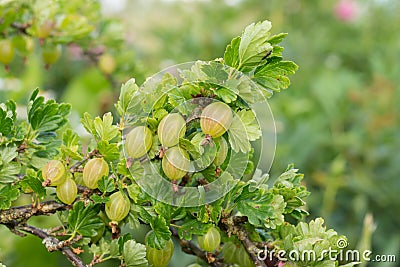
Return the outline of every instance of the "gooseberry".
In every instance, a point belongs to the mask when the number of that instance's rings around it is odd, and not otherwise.
[[[186,123],[183,117],[178,113],[172,113],[165,116],[160,122],[158,126],[158,135],[160,142],[163,146],[170,147],[174,146],[178,143],[180,138],[184,137],[186,130]]]
[[[119,191],[114,193],[110,196],[110,200],[106,203],[105,207],[105,211],[107,216],[112,222],[116,224],[127,216],[130,210],[130,202],[128,199],[122,192]]]
[[[127,153],[130,157],[135,158],[139,158],[146,154],[152,146],[152,142],[153,138],[152,133],[148,127],[142,126],[138,126],[136,127],[130,131],[126,137],[126,147]]]
[[[102,158],[93,158],[88,161],[85,166],[83,172],[83,181],[84,185],[90,189],[96,189],[98,186],[98,182],[103,176],[107,176],[109,173],[109,168],[107,162]]]
[[[7,65],[11,63],[14,57],[14,47],[11,40],[7,39],[3,39],[5,40],[0,40],[0,62],[4,64],[5,65]]]
[[[104,54],[100,56],[98,62],[98,66],[101,71],[106,74],[110,74],[114,71],[116,67],[116,63],[114,59],[111,55],[107,54]]]
[[[230,107],[226,104],[222,102],[215,102],[210,104],[204,108],[201,114],[200,120],[200,124],[201,128],[204,133],[209,135],[214,138],[218,137],[224,134],[229,128],[231,124],[233,119],[233,115]]]
[[[43,61],[47,67],[56,62],[59,58],[61,54],[61,49],[62,51],[61,45],[57,45],[49,44],[47,45],[45,45],[42,50],[42,57]]]
[[[50,160],[42,169],[42,177],[43,177],[45,181],[49,181],[50,186],[56,186],[61,184],[65,181],[66,177],[66,170],[64,165],[61,161],[57,160]]]
[[[148,238],[149,234],[153,231],[150,231],[146,236],[145,240],[146,246],[146,253],[149,263],[153,265],[153,267],[166,267],[170,261],[171,258],[174,252],[174,245],[172,240],[170,239],[166,242],[164,248],[160,249],[153,248],[148,245]]]
[[[198,243],[201,249],[202,249],[208,252],[211,252],[218,248],[220,244],[221,240],[220,234],[218,230],[214,227],[210,227],[205,235],[197,237]]]
[[[72,178],[68,177],[67,177],[63,183],[57,186],[56,190],[56,194],[59,199],[64,203],[69,205],[73,203],[77,196],[77,186],[75,182]]]
[[[189,169],[190,165],[190,161],[188,153],[184,150],[176,146],[171,148],[170,148],[166,151],[164,156],[162,160],[162,168],[165,174],[169,179],[174,180],[178,180],[182,178],[187,172]]]

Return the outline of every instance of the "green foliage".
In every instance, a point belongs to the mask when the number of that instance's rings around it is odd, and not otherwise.
[[[69,229],[74,236],[77,232],[78,233],[84,236],[93,236],[97,233],[96,229],[101,227],[103,223],[98,216],[99,207],[94,205],[87,205],[85,208],[84,202],[79,201],[74,204],[73,209],[69,212],[68,219],[68,225]]]
[[[44,214],[58,212],[60,230],[54,235],[65,241],[65,246],[77,251],[80,246],[93,253],[93,264],[113,259],[118,260],[125,266],[147,266],[146,247],[128,233],[121,233],[121,229],[137,228],[143,223],[152,229],[147,238],[149,248],[162,249],[173,235],[181,240],[181,245],[188,244],[193,246],[194,236],[202,236],[213,226],[226,235],[247,236],[250,243],[273,242],[278,245],[289,243],[292,239],[309,241],[309,237],[327,238],[330,245],[333,241],[333,231],[324,232],[320,220],[309,224],[300,223],[295,227],[285,221],[285,215],[291,216],[296,223],[306,215],[305,200],[309,193],[301,183],[302,177],[292,165],[271,186],[267,185],[267,176],[258,170],[254,171],[254,142],[261,137],[261,128],[250,105],[261,102],[289,84],[288,76],[297,70],[297,65],[290,61],[283,61],[282,56],[283,49],[278,45],[286,34],[270,35],[271,22],[264,21],[248,26],[240,37],[233,40],[226,50],[224,58],[209,62],[198,61],[189,68],[178,71],[177,77],[166,73],[158,80],[144,84],[140,89],[132,79],[122,85],[120,97],[115,107],[120,116],[119,124],[115,124],[114,116],[110,113],[95,117],[86,112],[80,122],[94,140],[84,145],[77,134],[65,127],[70,110],[70,104],[60,104],[53,100],[47,100],[35,89],[29,99],[27,121],[18,120],[16,116],[16,104],[10,101],[1,105],[0,120],[5,123],[1,125],[0,182],[1,212],[6,212],[21,195],[30,195],[34,197],[33,204],[42,203],[42,198],[54,198],[46,183],[41,183],[40,169],[50,159],[56,159],[66,165],[68,174],[80,186],[79,195],[72,205],[64,205],[52,211],[40,211]],[[201,169],[191,172],[186,171],[183,179],[169,183],[161,169],[161,158],[166,155],[157,135],[158,126],[162,118],[176,109],[186,118],[196,118],[206,106],[210,104],[210,100],[223,101],[235,114],[232,123],[224,136],[229,142],[229,158],[234,164],[223,164],[217,168],[212,162],[219,145],[213,145],[211,137],[198,133],[202,130],[198,122],[189,122],[184,136],[179,139],[179,145],[186,150]],[[25,30],[41,40],[49,36],[54,44],[76,41],[88,46],[93,40],[89,34],[95,29],[90,19],[96,13],[90,12],[85,16],[67,13],[55,25],[47,23],[48,14],[43,14],[43,21],[36,22]],[[152,147],[146,157],[135,159],[124,157],[124,131],[131,126],[147,125],[154,136]],[[95,157],[105,159],[111,174],[100,179],[95,190],[83,186],[81,173],[84,165]],[[114,194],[121,194],[120,203],[126,211],[117,222],[106,210]],[[58,17],[59,8],[74,9],[73,3],[81,8],[85,7],[79,2],[60,1],[48,8],[52,20]],[[244,220],[237,226],[244,233],[230,231],[229,221]],[[207,202],[207,194],[214,191],[227,193]],[[37,17],[40,13],[41,5],[36,1],[32,8]],[[47,247],[48,237],[42,237],[52,232],[46,230],[40,235]],[[326,246],[317,247],[307,243],[308,247],[318,251]],[[43,32],[42,25],[51,28],[49,33]],[[119,216],[123,208],[110,211]],[[195,194],[184,194],[192,188],[197,190]],[[158,185],[157,177],[169,186]],[[211,256],[223,261],[220,255],[216,254]],[[161,196],[171,201],[160,201]],[[12,14],[8,11],[5,22]],[[188,200],[197,205],[187,205]],[[158,175],[148,171],[152,168]]]

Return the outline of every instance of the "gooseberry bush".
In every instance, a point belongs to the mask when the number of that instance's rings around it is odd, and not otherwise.
[[[274,252],[280,250],[301,252],[311,250],[317,253],[331,249],[335,256],[340,253],[346,238],[325,227],[323,219],[318,218],[307,223],[302,221],[307,214],[305,200],[309,193],[302,183],[303,177],[292,164],[278,177],[272,180],[256,166],[261,158],[257,141],[263,136],[263,125],[259,124],[254,106],[289,86],[289,76],[297,70],[297,64],[283,60],[281,42],[286,34],[271,35],[271,22],[265,21],[250,25],[228,45],[223,57],[210,62],[198,61],[168,69],[150,78],[140,87],[131,79],[122,85],[119,99],[115,106],[119,119],[108,112],[101,117],[93,117],[87,112],[80,121],[93,138],[89,145],[82,145],[80,138],[67,124],[71,105],[45,99],[36,88],[28,100],[26,121],[17,118],[16,103],[12,100],[0,104],[0,223],[18,235],[32,234],[43,240],[43,244],[49,252],[61,251],[74,266],[92,266],[106,261],[119,262],[119,266],[143,266],[166,267],[178,246],[184,252],[198,257],[198,262],[189,266],[339,266],[340,262],[328,253],[317,259],[284,259]],[[60,223],[56,228],[45,229],[34,226],[29,221],[32,216],[57,216]],[[43,42],[55,28],[53,23],[45,21],[34,25],[30,31]],[[57,45],[44,50],[46,64],[54,64],[58,49]],[[146,224],[149,230],[143,244],[133,238],[131,233],[141,228]],[[13,206],[14,201],[29,198],[31,202],[23,206]],[[9,53],[1,54],[1,61],[6,65],[13,58]],[[9,50],[10,44],[3,40],[0,46],[2,53]],[[92,256],[88,263],[79,255],[84,252]],[[75,20],[66,16],[65,20],[70,23]],[[111,66],[103,59],[104,68]],[[351,267],[356,263],[341,263]]]

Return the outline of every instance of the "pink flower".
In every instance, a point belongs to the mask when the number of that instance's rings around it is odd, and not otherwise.
[[[356,19],[357,15],[357,5],[355,1],[351,0],[341,0],[336,4],[335,9],[335,14],[338,19],[342,21],[347,22],[353,21]]]

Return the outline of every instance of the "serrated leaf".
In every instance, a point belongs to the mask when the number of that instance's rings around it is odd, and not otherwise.
[[[275,45],[281,42],[282,42],[282,40],[289,34],[285,33],[280,33],[272,36],[268,39],[268,43],[272,44],[270,45]]]
[[[200,158],[201,153],[199,149],[198,144],[195,144],[189,140],[182,138],[180,138],[179,141],[179,146],[183,149],[189,153],[192,158],[197,159],[199,156]]]
[[[178,228],[178,233],[180,238],[183,239],[188,240],[192,240],[192,235],[204,235],[211,226],[211,224],[203,223],[201,222],[196,219],[192,219],[192,220],[187,221],[182,225]]]
[[[8,184],[1,187],[0,185],[0,209],[2,209],[2,210],[10,208],[13,201],[14,201],[19,198],[20,192],[18,188],[9,184]]]
[[[64,125],[67,121],[67,116],[69,115],[71,107],[69,104],[59,104],[52,100],[45,101],[43,96],[38,97],[38,89],[36,89],[32,95],[29,103],[27,108],[28,112],[28,120],[32,127],[32,129],[38,132],[49,132],[54,131],[58,129]]]
[[[21,167],[19,163],[15,162],[8,162],[10,163],[0,164],[0,183],[12,183],[18,180],[18,176],[17,175],[19,174]]]
[[[278,62],[266,64],[257,68],[254,74],[253,80],[259,84],[263,87],[279,92],[281,89],[285,89],[289,87],[290,81],[287,75],[294,74],[298,68],[296,64],[290,61],[280,61]]]
[[[146,247],[142,244],[138,243],[133,240],[129,240],[124,243],[122,255],[126,266],[129,267],[146,267],[148,266],[148,262],[146,256]]]
[[[94,125],[94,120],[92,116],[87,112],[86,111],[83,115],[83,116],[80,121],[88,133],[89,133],[96,137],[95,135],[96,131]]]
[[[150,223],[150,225],[153,231],[151,231],[149,235],[147,237],[147,244],[151,247],[158,249],[160,249],[164,248],[165,244],[165,242],[169,240],[171,236],[171,233],[167,224],[164,217],[158,216]]]
[[[14,122],[8,111],[7,113],[7,110],[4,104],[1,104],[0,107],[0,133],[5,136],[6,136],[12,133],[13,126]]]
[[[254,141],[258,139],[261,135],[261,130],[259,126],[255,116],[252,110],[241,110],[236,113],[233,119],[232,123],[228,131],[230,145],[235,152],[239,152],[240,151],[244,153],[248,153],[251,149],[250,141]]]
[[[26,189],[31,190],[36,194],[38,198],[42,198],[46,196],[46,191],[44,187],[42,185],[42,181],[40,180],[35,176],[27,175],[19,184],[21,185],[22,189]]]
[[[110,199],[109,197],[101,196],[97,195],[93,195],[89,198],[96,204],[98,204],[107,203]]]
[[[68,226],[69,230],[73,233],[78,233],[84,236],[95,236],[97,233],[97,229],[101,227],[104,224],[98,215],[99,211],[99,206],[90,204],[85,207],[84,203],[81,201],[74,203],[73,209],[69,212],[68,217]]]
[[[109,112],[105,114],[104,114],[102,120],[100,117],[96,117],[93,122],[94,127],[96,131],[97,137],[98,135],[99,140],[108,141],[110,141],[119,135],[120,133],[117,126],[113,125],[113,118],[112,114]]]
[[[134,79],[133,78],[129,80],[126,83],[121,86],[121,90],[120,94],[119,99],[116,105],[117,110],[120,116],[124,116],[131,107],[131,106],[135,106],[135,99],[137,99],[138,98],[134,98],[135,93],[138,92],[139,88],[136,84]]]
[[[112,178],[105,176],[103,176],[98,182],[98,188],[101,192],[105,193],[106,192],[110,192],[114,191],[115,187],[114,180]]]
[[[241,41],[241,37],[239,36],[233,39],[232,39],[231,43],[227,46],[224,55],[224,60],[225,64],[234,68],[237,68],[239,65],[239,46]]]
[[[100,154],[104,157],[106,161],[113,161],[119,159],[120,155],[120,154],[117,143],[108,143],[110,142],[103,140],[105,141],[100,141],[97,145],[97,149],[98,149]]]
[[[262,22],[253,23],[246,27],[242,35],[238,51],[239,59],[239,63],[238,70],[248,71],[260,65],[264,64],[266,55],[274,48],[268,42],[271,26],[272,28],[271,22],[266,20]]]

